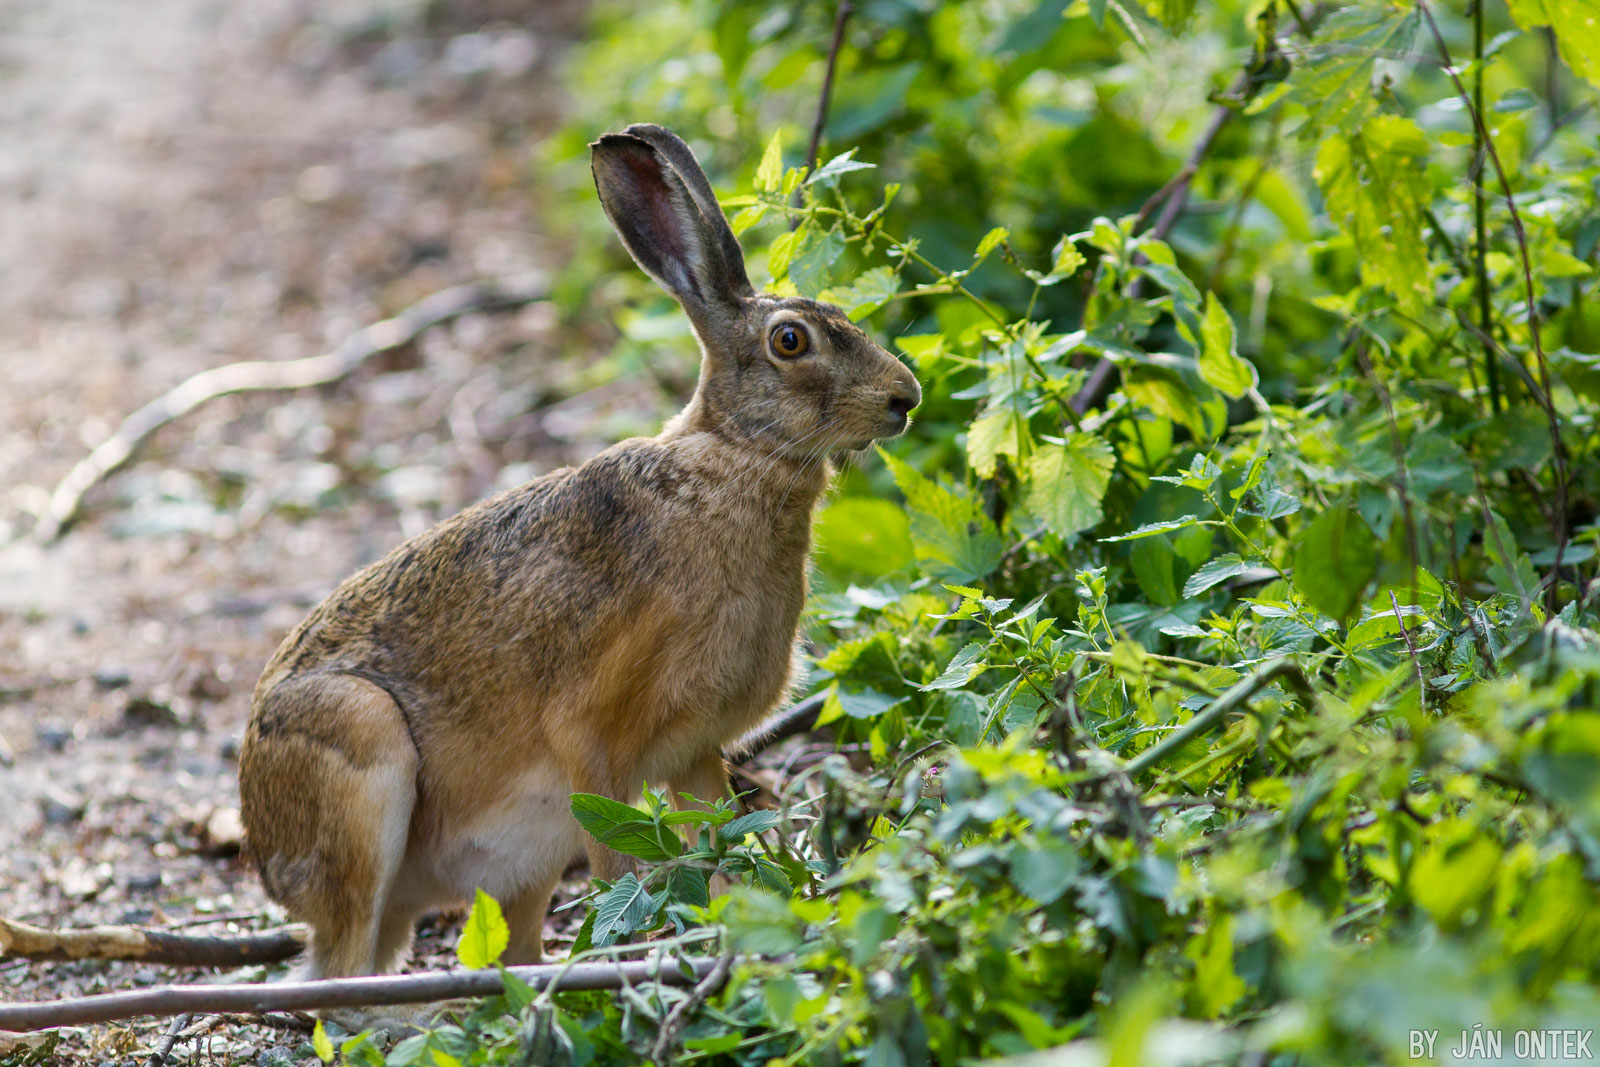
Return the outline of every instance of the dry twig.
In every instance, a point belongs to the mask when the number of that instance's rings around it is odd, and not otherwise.
[[[173,1020],[148,1061],[147,1067],[162,1067],[181,1033],[187,1026],[193,1015],[186,1013],[176,1016]]]
[[[680,1033],[692,1014],[702,1006],[725,982],[734,960],[733,955],[725,954],[718,958],[702,980],[696,984],[687,997],[675,1005],[663,1021],[652,1054],[652,1061],[657,1064],[671,1063],[671,1053]]]
[[[158,429],[214,399],[241,392],[288,391],[338,382],[376,356],[410,343],[426,330],[470,313],[520,307],[543,298],[548,290],[543,277],[532,276],[504,281],[471,283],[437,292],[392,317],[359,329],[331,352],[298,360],[238,362],[200,372],[128,416],[113,434],[70,470],[57,486],[32,535],[39,543],[53,543],[78,516],[86,494],[99,482],[129,462]]]
[[[851,0],[840,0],[836,9],[834,24],[816,111],[814,117],[807,152],[805,172],[808,177],[816,168],[821,142],[830,106],[838,59],[843,41],[847,23],[854,9]],[[793,204],[798,209],[803,203],[802,189],[795,189]]]
[[[505,989],[499,971],[473,970],[284,983],[158,987],[40,1003],[0,1003],[0,1031],[29,1031],[69,1025],[85,1025],[140,1017],[202,1012],[225,1013],[323,1009],[345,1007],[427,1003],[462,997],[496,995]],[[685,959],[686,969],[673,962],[586,963],[514,967],[505,969],[537,991],[555,982],[566,991],[616,989],[632,982],[655,981],[673,985],[699,984],[720,964],[717,959]]]
[[[43,961],[80,960],[84,959],[123,960],[173,965],[233,967],[282,961],[303,950],[306,934],[304,926],[289,926],[252,934],[219,937],[175,933],[146,927],[128,926],[101,926],[72,930],[51,930],[0,917],[0,955]]]

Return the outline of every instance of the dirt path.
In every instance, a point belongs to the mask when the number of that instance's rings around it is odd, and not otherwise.
[[[553,351],[553,311],[539,304],[515,316],[470,318],[341,386],[299,396],[223,400],[163,431],[143,459],[96,492],[87,519],[49,550],[25,540],[52,484],[129,410],[196,371],[236,360],[314,355],[355,328],[451,283],[550,265],[525,175],[559,108],[553,68],[576,24],[577,1],[416,3],[403,0],[0,0],[0,914],[51,925],[114,921],[254,923],[270,911],[237,856],[234,755],[254,678],[283,633],[346,573],[492,487],[593,452],[600,441],[551,434],[535,411],[569,372]],[[0,998],[29,999],[171,979],[155,968],[95,964],[0,966]],[[145,1024],[70,1033],[58,1058],[120,1063],[149,1045],[161,1027]],[[214,1060],[255,1062],[260,1049],[301,1040],[254,1028],[227,1028],[208,1038]],[[205,1043],[179,1042],[179,1056],[204,1056]]]

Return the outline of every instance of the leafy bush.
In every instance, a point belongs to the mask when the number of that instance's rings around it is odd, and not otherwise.
[[[835,19],[832,4],[676,1],[603,8],[570,66],[578,112],[541,180],[574,193],[587,178],[583,141],[629,120],[661,121],[695,138],[769,287],[835,301],[907,354],[927,390],[915,428],[874,462],[847,471],[819,517],[812,681],[846,750],[784,783],[782,811],[670,813],[573,798],[587,828],[641,859],[641,874],[597,891],[581,943],[598,949],[673,923],[678,950],[741,954],[727,987],[701,1007],[670,989],[490,1001],[441,1049],[462,1062],[631,1063],[652,1055],[675,1006],[669,1053],[685,1063],[953,1063],[1069,1046],[1048,1063],[1344,1063],[1407,1061],[1412,1030],[1442,1030],[1440,1057],[1462,1031],[1582,1028],[1600,1016],[1600,710],[1595,561],[1600,320],[1593,266],[1600,235],[1600,45],[1591,4],[1518,0],[1461,11],[1404,3],[862,0],[845,23],[820,166],[803,155]],[[624,298],[654,309],[626,322],[619,351],[653,362],[682,328],[595,230],[566,275],[575,317]],[[715,868],[746,887],[708,901],[704,875]]]

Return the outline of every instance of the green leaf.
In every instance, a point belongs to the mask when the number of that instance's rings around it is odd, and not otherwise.
[[[888,303],[898,291],[900,277],[892,267],[881,266],[862,272],[849,286],[831,288],[823,292],[821,299],[836,304],[843,309],[852,321],[860,321]]]
[[[1189,989],[1198,1004],[1199,1014],[1207,1018],[1215,1018],[1228,1011],[1250,988],[1235,972],[1233,960],[1232,916],[1225,912],[1215,915],[1205,931],[1191,940],[1184,954],[1195,963],[1195,980]]]
[[[1058,443],[1043,443],[1028,460],[1027,507],[1047,523],[1063,539],[1098,524],[1103,516],[1101,505],[1115,462],[1114,452],[1106,441],[1090,433],[1075,431]]]
[[[614,850],[651,862],[663,862],[677,857],[682,851],[682,844],[676,833],[652,820],[641,819],[631,822],[619,824],[597,839]]]
[[[335,1051],[331,1040],[326,1033],[322,1019],[317,1019],[314,1026],[312,1037],[312,1043],[316,1056],[324,1063],[330,1063],[334,1060]]]
[[[767,210],[767,204],[757,204],[742,209],[735,215],[730,224],[732,231],[736,236],[744,232],[761,221]]]
[[[1021,415],[1007,406],[987,413],[970,424],[967,431],[967,448],[968,462],[974,473],[983,478],[992,478],[996,473],[998,457],[1003,455],[1015,459],[1021,452],[1023,436],[1026,432],[1026,425]]]
[[[1600,14],[1593,0],[1508,0],[1511,15],[1524,30],[1531,30],[1540,26],[1549,26],[1556,37],[1561,56],[1576,73],[1600,89]]]
[[[594,923],[591,934],[594,947],[604,947],[643,928],[652,921],[661,902],[644,888],[633,872],[625,873],[594,905]]]
[[[1365,522],[1355,508],[1337,508],[1325,512],[1314,520],[1301,536],[1293,561],[1293,585],[1311,606],[1336,619],[1346,619],[1362,600],[1365,589],[1377,572],[1377,544]]]
[[[875,168],[875,164],[858,161],[853,159],[856,149],[852,148],[828,161],[811,174],[806,180],[807,185],[836,183],[838,178],[844,174],[856,171]]]
[[[803,223],[799,228],[786,232],[775,238],[769,248],[768,259],[768,270],[775,283],[787,277],[795,251],[810,233],[810,228]]]
[[[640,809],[605,796],[587,793],[574,793],[569,800],[572,814],[583,828],[597,839],[601,839],[617,826],[649,819],[648,814]]]
[[[1002,543],[994,523],[974,499],[964,493],[958,493],[930,480],[902,461],[880,450],[911,511],[910,532],[917,560],[929,574],[942,580],[968,582],[983,578],[996,566],[1002,551]]]
[[[758,189],[764,192],[772,192],[777,190],[782,179],[783,173],[782,148],[782,131],[776,131],[766,147],[756,173],[755,183]]]
[[[782,814],[769,810],[756,810],[735,818],[717,830],[718,838],[734,844],[740,843],[746,835],[761,833],[782,824]]]
[[[1316,155],[1315,177],[1324,194],[1329,215],[1349,237],[1357,254],[1361,276],[1365,283],[1386,290],[1405,313],[1419,317],[1432,298],[1430,265],[1422,231],[1424,216],[1432,207],[1433,189],[1426,172],[1429,153],[1427,136],[1412,120],[1396,115],[1377,115],[1352,134],[1327,137]]]
[[[1054,842],[1041,842],[1038,847],[1015,849],[1010,858],[1011,880],[1019,891],[1040,904],[1048,905],[1058,899],[1072,886],[1080,871],[1081,861],[1076,851],[1065,845]]]
[[[1364,3],[1340,5],[1317,27],[1317,48],[1310,50],[1309,62],[1298,62],[1289,82],[1292,97],[1310,114],[1300,133],[1306,139],[1322,136],[1329,125],[1344,131],[1352,130],[1377,108],[1381,95],[1372,88],[1378,60],[1402,60],[1413,47],[1422,23],[1415,4]]]
[[[480,888],[476,891],[475,898],[457,945],[457,956],[463,966],[473,969],[485,968],[497,962],[509,942],[509,927],[497,902]]]
[[[981,662],[985,649],[981,643],[973,642],[962,648],[952,659],[940,676],[933,681],[920,687],[924,691],[962,688],[978,673],[986,667],[986,663]]]
[[[831,230],[820,234],[811,230],[795,251],[788,265],[788,276],[803,297],[817,298],[827,286],[832,265],[844,251],[844,238],[836,231]]]
[[[1238,554],[1226,554],[1208,562],[1196,569],[1186,582],[1183,589],[1183,597],[1187,599],[1199,596],[1206,591],[1226,580],[1253,569],[1253,565],[1244,560]]]
[[[1206,293],[1204,317],[1202,321],[1199,369],[1201,375],[1207,382],[1230,398],[1238,399],[1257,386],[1259,380],[1254,366],[1237,354],[1233,322],[1214,294]]]
[[[1487,576],[1497,591],[1515,596],[1527,603],[1538,597],[1538,580],[1532,564],[1526,554],[1522,552],[1504,519],[1496,512],[1490,511],[1488,517],[1488,526],[1484,538],[1484,548],[1489,561]]]
[[[1008,230],[1004,227],[994,227],[988,231],[978,244],[974,257],[977,262],[984,259],[1008,237]]]
[[[1129,541],[1153,536],[1198,525],[1200,521],[1197,516],[1190,514],[1171,520],[1166,520],[1145,524],[1128,533],[1099,539],[1102,543]]]

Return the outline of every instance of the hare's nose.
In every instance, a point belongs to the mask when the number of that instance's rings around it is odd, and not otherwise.
[[[921,403],[921,388],[914,379],[895,381],[890,388],[890,397],[888,401],[888,409],[891,414],[904,419]]]

